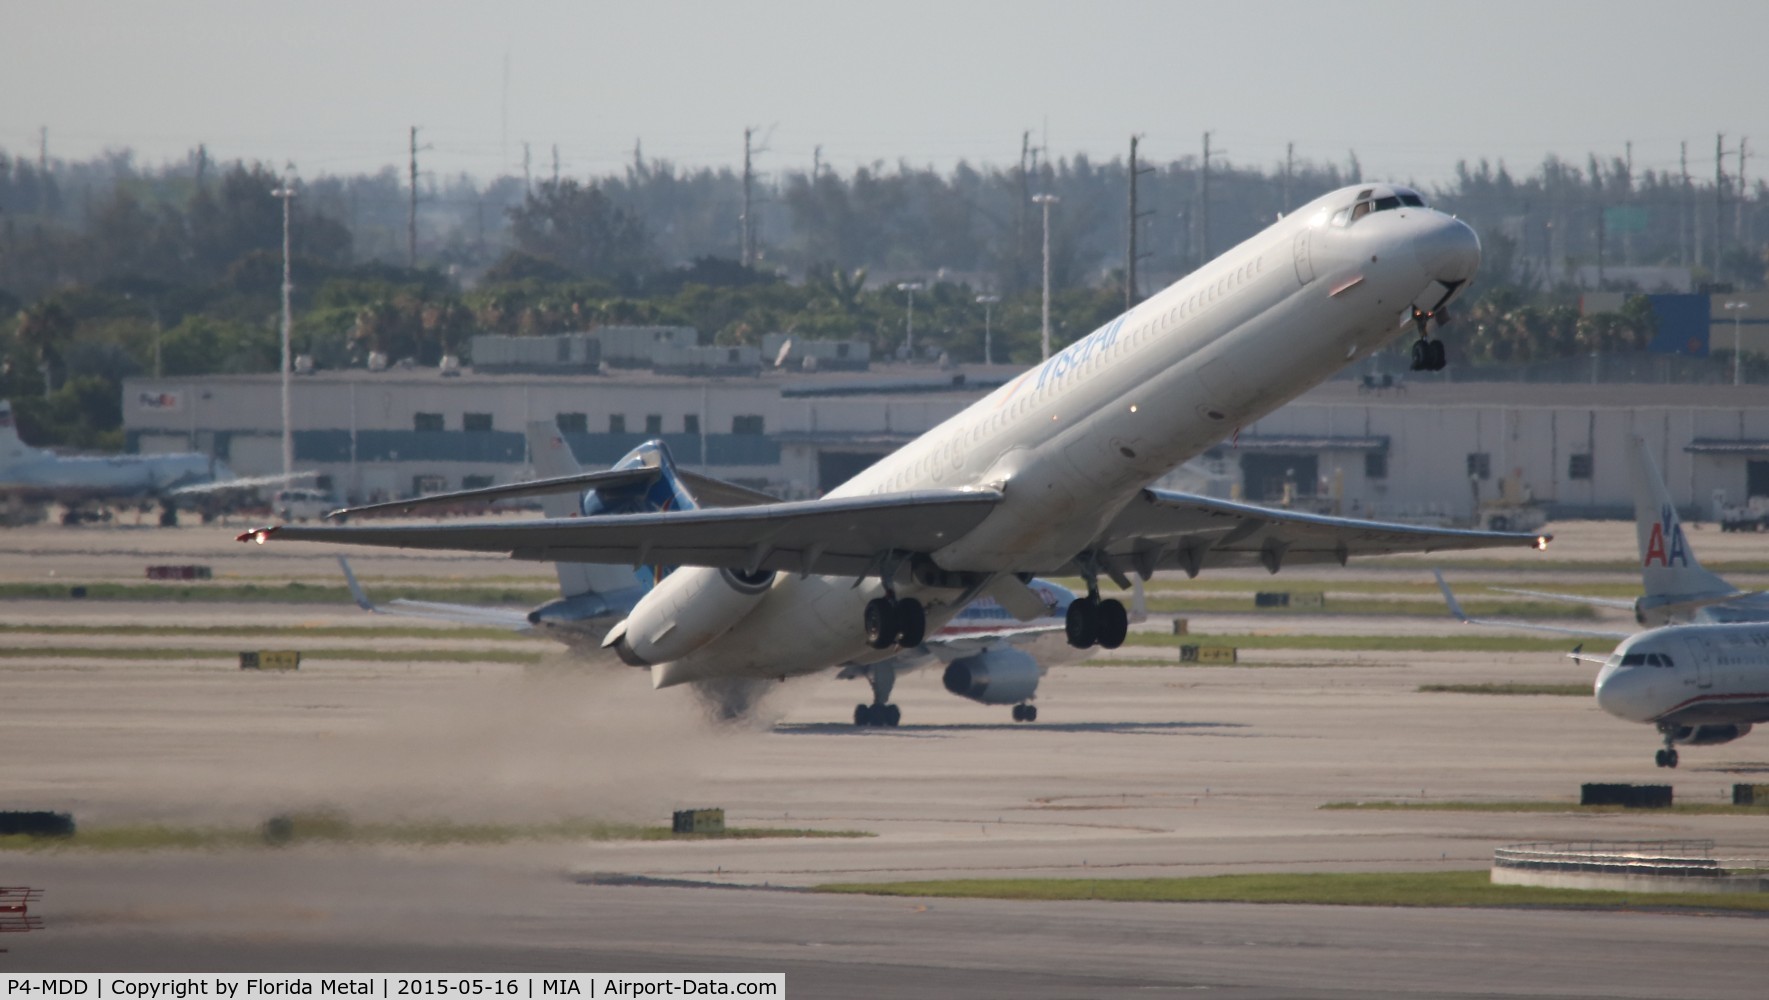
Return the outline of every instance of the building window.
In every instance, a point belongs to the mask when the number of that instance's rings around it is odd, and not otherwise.
[[[463,413],[463,430],[470,432],[490,432],[493,428],[492,417],[490,413],[470,413]]]
[[[421,432],[439,432],[444,430],[443,414],[418,412],[414,414],[414,430]]]
[[[1367,479],[1386,479],[1388,471],[1387,453],[1380,451],[1365,452],[1364,461],[1364,474]]]
[[[733,417],[732,433],[736,435],[762,435],[764,431],[763,415],[738,415]]]
[[[1568,474],[1569,478],[1575,480],[1591,480],[1593,472],[1593,457],[1591,453],[1569,455]]]
[[[645,433],[648,435],[657,435],[663,433],[663,417],[659,414],[650,414],[645,417]]]
[[[569,412],[556,414],[556,425],[562,433],[587,433],[587,415],[580,412]]]
[[[1490,453],[1468,453],[1467,458],[1467,474],[1471,479],[1486,480],[1490,479]]]
[[[698,435],[700,432],[700,420],[698,414],[689,414],[684,416],[683,427],[685,434]]]
[[[422,496],[444,492],[448,489],[446,477],[439,475],[414,475],[412,496]]]
[[[490,475],[465,475],[462,480],[462,487],[465,490],[484,489],[494,486],[494,477]]]
[[[624,414],[610,414],[608,424],[608,432],[612,434],[622,434],[626,433],[626,423]]]

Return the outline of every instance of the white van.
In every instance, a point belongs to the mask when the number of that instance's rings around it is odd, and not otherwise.
[[[334,496],[320,491],[311,489],[293,488],[279,491],[272,496],[271,507],[273,514],[282,521],[306,521],[320,518],[330,511],[337,509],[341,506]]]

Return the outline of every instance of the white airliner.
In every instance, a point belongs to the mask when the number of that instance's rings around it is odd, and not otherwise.
[[[1642,437],[1634,436],[1632,452],[1638,551],[1642,573],[1643,595],[1631,601],[1507,588],[1493,589],[1526,596],[1632,610],[1638,623],[1645,626],[1691,623],[1713,624],[1769,621],[1769,592],[1744,592],[1701,566],[1688,541],[1670,495]]]
[[[1015,722],[1037,720],[1036,691],[1047,668],[1083,660],[1092,652],[1073,648],[1064,639],[1066,611],[1076,595],[1058,584],[1034,578],[1027,584],[1045,605],[1045,613],[1028,622],[1018,621],[990,597],[978,598],[920,645],[901,647],[895,655],[880,661],[845,664],[838,677],[867,679],[873,691],[872,701],[855,706],[854,725],[897,726],[902,713],[889,699],[899,674],[935,666],[943,667],[942,683],[951,693],[986,705],[1011,705]],[[342,554],[338,559],[356,604],[370,613],[448,621],[543,634],[595,659],[609,630],[624,619],[652,587],[655,577],[652,568],[561,562],[555,564],[562,597],[527,612],[452,603],[397,599],[380,606],[371,601]],[[697,504],[661,442],[642,443],[609,471],[645,470],[638,479],[611,482],[578,495],[577,488],[542,495],[543,513],[550,517],[600,516]],[[582,471],[557,428],[550,422],[530,422],[526,432],[534,471],[547,478],[580,477]],[[699,693],[728,716],[740,715],[754,692],[698,682]],[[753,495],[726,496],[730,502],[756,502]]]
[[[11,524],[41,519],[43,503],[62,503],[68,508],[64,523],[77,523],[94,504],[117,501],[156,501],[162,506],[161,525],[176,525],[176,506],[180,498],[288,482],[293,476],[272,476],[244,479],[235,476],[224,463],[208,455],[197,453],[134,455],[66,456],[26,445],[18,435],[10,402],[0,399],[0,500],[9,505]]]
[[[1726,743],[1748,734],[1755,723],[1769,721],[1769,624],[1688,624],[1663,626],[1632,633],[1518,621],[1471,618],[1463,611],[1439,571],[1437,579],[1452,615],[1465,623],[1622,640],[1608,657],[1587,655],[1574,648],[1572,659],[1602,664],[1594,684],[1595,700],[1604,711],[1624,720],[1655,725],[1665,744],[1654,756],[1657,766],[1675,768],[1679,762],[1678,745],[1700,746]]]
[[[1341,562],[1354,555],[1514,545],[1543,546],[1544,536],[1449,530],[1308,515],[1147,488],[1145,484],[1409,329],[1420,331],[1413,357],[1419,367],[1440,367],[1443,345],[1427,336],[1477,270],[1481,249],[1472,229],[1401,187],[1371,184],[1336,190],[1286,217],[937,426],[818,500],[517,522],[387,526],[274,526],[243,533],[241,541],[300,540],[496,552],[527,559],[675,566],[602,641],[626,663],[649,668],[656,687],[724,677],[787,677],[886,659],[943,626],[971,601],[986,595],[1027,621],[1044,612],[1044,602],[1024,582],[1038,575],[1079,575],[1089,590],[1066,611],[1066,638],[1078,649],[1122,643],[1129,618],[1123,603],[1099,595],[1101,576],[1127,588],[1130,576],[1217,566]],[[519,486],[451,494],[439,502],[512,494]],[[408,501],[347,512],[411,508]]]

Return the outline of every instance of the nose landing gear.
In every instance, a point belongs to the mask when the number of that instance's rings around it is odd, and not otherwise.
[[[1679,760],[1678,751],[1675,749],[1671,732],[1667,729],[1663,729],[1665,746],[1655,753],[1655,762],[1658,767],[1665,768],[1677,768]]]
[[[1442,341],[1429,339],[1429,323],[1435,318],[1440,326],[1446,325],[1450,318],[1446,308],[1441,307],[1432,312],[1426,312],[1414,306],[1411,314],[1420,338],[1412,345],[1411,368],[1415,371],[1441,371],[1446,365],[1445,347]]]

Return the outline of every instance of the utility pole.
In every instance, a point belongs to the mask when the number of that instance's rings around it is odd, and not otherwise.
[[[291,339],[292,314],[291,245],[290,235],[291,201],[295,194],[292,174],[286,174],[283,185],[271,193],[282,201],[283,238],[282,242],[283,260],[280,337],[281,341],[281,407],[282,429],[281,445],[283,473],[287,477],[293,473],[293,448],[291,414],[291,376],[292,372]]]
[[[1713,266],[1716,277],[1722,264],[1722,236],[1724,221],[1725,189],[1726,180],[1723,168],[1724,153],[1723,142],[1724,133],[1716,133],[1716,187],[1715,191],[1716,209],[1713,238],[1714,242]]]
[[[1745,164],[1747,152],[1748,137],[1741,136],[1739,141],[1737,179],[1737,196],[1734,201],[1734,244],[1746,245],[1744,229],[1745,213],[1745,201],[1748,191],[1745,178]]]
[[[1019,168],[1019,178],[1020,194],[1017,216],[1016,249],[1016,265],[1022,261],[1025,252],[1029,226],[1028,213],[1032,197],[1029,184],[1028,161],[1030,150],[1030,131],[1023,131]],[[1016,267],[1016,279],[1019,274]]]
[[[813,187],[820,177],[821,169],[821,144],[814,146],[813,167],[811,178]]]
[[[418,191],[417,146],[418,126],[411,126],[409,133],[409,168],[410,196],[408,214],[408,267],[416,269],[416,218]]]
[[[1682,186],[1682,196],[1679,213],[1679,266],[1690,266],[1691,230],[1691,182],[1688,169],[1687,140],[1680,142],[1680,163]],[[1694,262],[1699,266],[1699,259]]]
[[[525,192],[525,196],[532,195],[531,162],[531,150],[529,142],[523,141],[523,172]]]
[[[1198,216],[1199,220],[1198,244],[1200,265],[1209,259],[1209,189],[1211,152],[1210,147],[1211,132],[1206,130],[1203,134],[1203,154],[1201,163]]]
[[[1626,186],[1624,190],[1624,201],[1631,205],[1634,193],[1632,141],[1625,141],[1625,152]],[[1634,256],[1633,233],[1634,221],[1630,219],[1623,233],[1623,265],[1630,266],[1634,264]]]
[[[560,175],[560,165],[559,150],[556,143],[552,145],[552,181],[555,186],[559,183]]]
[[[1042,207],[1043,219],[1043,265],[1041,331],[1041,359],[1048,360],[1050,355],[1051,252],[1050,231],[1050,206],[1060,200],[1055,194],[1041,193],[1033,196],[1031,200]]]
[[[1154,168],[1139,168],[1137,152],[1140,135],[1131,135],[1128,168],[1128,194],[1126,275],[1125,286],[1125,310],[1133,308],[1140,299],[1138,290],[1137,267],[1139,257],[1137,245],[1138,229],[1140,219],[1152,213],[1146,212],[1139,213],[1137,205],[1138,187],[1138,175],[1151,172]]]
[[[41,126],[39,130],[38,171],[41,176],[47,176],[47,126]]]
[[[752,215],[752,141],[753,127],[745,127],[744,132],[744,152],[743,159],[742,192],[743,201],[740,219],[740,262],[745,268],[753,266],[754,254]]]
[[[1283,201],[1284,211],[1286,215],[1292,210],[1292,186],[1294,159],[1294,142],[1289,142],[1286,146],[1285,168],[1283,178]]]

